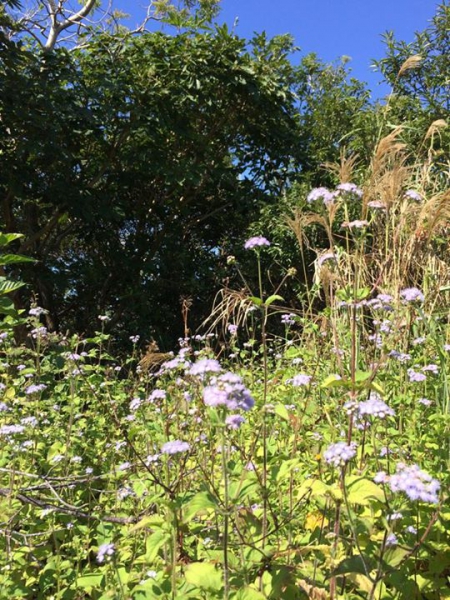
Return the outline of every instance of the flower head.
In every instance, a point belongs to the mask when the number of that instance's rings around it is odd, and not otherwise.
[[[203,394],[203,398],[206,405],[213,407],[224,406],[231,410],[242,409],[246,411],[251,409],[254,404],[254,400],[238,375],[228,372],[212,378],[209,386],[205,387]]]
[[[264,237],[260,236],[256,236],[249,239],[245,242],[244,247],[246,249],[252,249],[264,246],[269,246],[271,245],[269,241]]]
[[[161,449],[161,453],[165,454],[172,455],[179,453],[187,452],[191,449],[189,443],[179,440],[173,440],[167,442],[163,445]]]
[[[325,187],[319,187],[311,190],[306,199],[308,203],[312,203],[318,200],[322,200],[325,206],[327,206],[333,202],[336,195]]]
[[[416,202],[422,202],[423,198],[422,198],[421,194],[414,190],[410,189],[406,191],[404,195],[405,197]]]
[[[323,455],[326,462],[336,467],[342,466],[350,460],[356,455],[356,446],[354,442],[349,445],[345,442],[338,442],[329,446]]]
[[[103,543],[98,549],[97,558],[97,562],[102,563],[106,559],[110,558],[114,555],[115,551],[115,545],[112,543]]]
[[[400,291],[400,297],[404,303],[414,302],[416,301],[420,302],[424,302],[424,294],[417,288],[413,287],[411,288],[406,288]]]
[[[352,194],[360,198],[363,196],[363,192],[356,184],[348,182],[346,182],[338,185],[336,189],[341,192],[343,192],[347,194]]]
[[[396,472],[390,476],[386,476],[386,481],[393,492],[402,492],[406,494],[410,500],[418,500],[429,503],[436,504],[439,500],[437,495],[440,488],[440,484],[438,480],[434,479],[426,472],[422,470],[415,464],[408,466],[403,463],[396,464]]]

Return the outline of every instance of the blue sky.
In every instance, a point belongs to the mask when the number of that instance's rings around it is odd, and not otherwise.
[[[393,30],[397,39],[411,42],[414,38],[414,32],[425,29],[434,15],[439,0],[221,0],[222,11],[218,21],[225,22],[231,27],[237,18],[236,33],[242,37],[251,37],[253,32],[266,31],[269,36],[290,33],[301,50],[300,56],[314,51],[321,58],[329,63],[344,55],[351,57],[350,67],[354,76],[368,83],[375,96],[379,97],[388,92],[387,88],[380,86],[380,76],[370,68],[372,58],[383,58],[384,52],[382,34],[388,30]],[[114,6],[131,14],[130,25],[132,26],[140,20],[145,13],[143,0],[116,0]]]

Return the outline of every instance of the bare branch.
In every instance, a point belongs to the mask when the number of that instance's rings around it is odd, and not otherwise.
[[[52,23],[48,37],[44,47],[45,51],[52,51],[61,32],[73,25],[81,22],[86,17],[87,17],[94,7],[95,3],[95,0],[87,0],[84,6],[76,13],[68,17],[62,22],[58,23],[57,18],[57,13],[62,13],[62,3],[57,10],[53,0],[48,0],[51,10],[50,14]]]

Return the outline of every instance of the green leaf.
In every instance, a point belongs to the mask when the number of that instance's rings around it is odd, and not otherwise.
[[[12,254],[5,254],[0,256],[0,265],[5,265],[23,263],[33,263],[37,261],[30,257],[22,255]]]
[[[289,422],[290,419],[288,410],[286,408],[283,404],[277,404],[274,409],[275,413],[276,414],[286,421]]]
[[[347,491],[347,498],[350,504],[369,505],[373,499],[384,503],[385,497],[383,490],[371,480],[363,477],[353,476],[346,477]]]
[[[261,298],[255,296],[251,296],[250,299],[256,306],[262,306],[263,304],[263,300],[262,302]]]
[[[219,591],[223,588],[222,573],[217,570],[214,564],[197,562],[198,563],[192,563],[187,566],[185,570],[185,578],[187,582],[201,589],[213,591]]]
[[[253,588],[249,587],[245,587],[240,589],[237,593],[230,596],[231,600],[263,600],[267,597],[257,590]]]
[[[268,307],[269,306],[274,302],[278,300],[283,301],[285,300],[279,295],[275,294],[267,298],[264,304]]]
[[[23,234],[15,233],[8,233],[4,234],[0,234],[0,247],[3,247],[9,244],[13,241],[21,238],[24,237]]]
[[[101,573],[88,573],[84,574],[77,578],[77,582],[76,583],[77,587],[88,590],[95,587],[99,587],[103,584],[104,575]]]
[[[345,386],[346,384],[346,380],[344,380],[338,375],[336,374],[332,374],[325,378],[320,387],[324,389],[330,388],[341,387]]]
[[[183,521],[186,523],[199,513],[212,511],[216,510],[218,506],[216,501],[210,493],[205,491],[197,493],[193,498],[191,498],[184,508],[183,513]]]
[[[169,542],[171,538],[170,533],[166,532],[162,530],[159,530],[150,535],[146,542],[146,551],[145,558],[148,563],[153,563],[157,556],[159,551],[165,544]]]
[[[356,555],[342,560],[332,573],[333,576],[337,575],[341,575],[349,573],[358,573],[364,575],[368,575],[374,567],[373,561],[369,557],[362,555]]]
[[[0,278],[0,295],[2,295],[10,293],[19,289],[25,285],[25,284],[26,283],[7,280],[4,277]]]

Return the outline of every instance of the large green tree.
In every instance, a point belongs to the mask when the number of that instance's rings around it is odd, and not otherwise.
[[[193,317],[205,317],[221,275],[216,268],[216,257],[223,244],[240,243],[261,202],[278,193],[293,165],[301,163],[294,96],[290,88],[294,75],[287,56],[292,49],[289,39],[258,40],[251,48],[224,27],[202,33],[191,31],[172,36],[161,33],[144,33],[137,36],[98,33],[83,50],[42,52],[23,50],[14,64],[1,60],[0,84],[6,92],[2,98],[1,176],[2,216],[7,230],[26,233],[21,249],[39,261],[24,274],[49,312],[49,325],[91,330],[99,313],[110,312],[117,332],[154,331],[159,337],[175,333],[181,295],[193,296]]]

